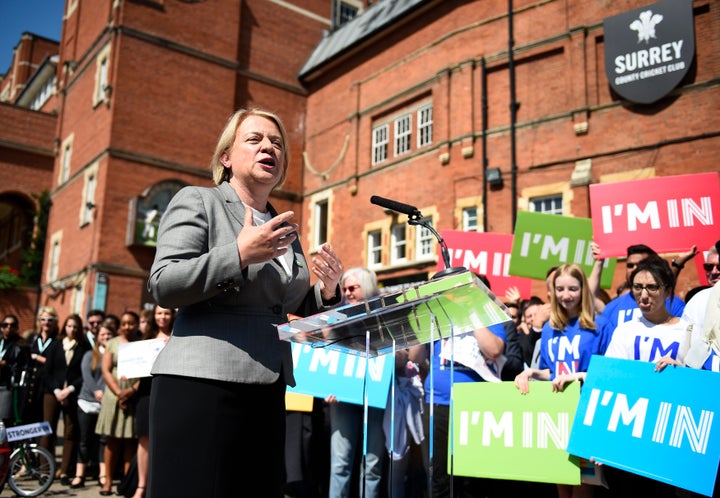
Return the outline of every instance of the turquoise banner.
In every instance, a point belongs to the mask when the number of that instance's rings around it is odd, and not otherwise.
[[[568,451],[586,458],[592,457],[599,462],[708,496],[712,494],[720,457],[720,418],[714,416],[720,413],[720,377],[719,373],[680,367],[668,367],[661,372],[655,372],[653,363],[593,356],[590,363],[572,430]]]

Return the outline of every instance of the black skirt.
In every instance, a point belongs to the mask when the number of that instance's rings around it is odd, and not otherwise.
[[[285,480],[284,463],[285,427],[285,385],[282,378],[272,385],[243,384],[175,376],[159,375],[153,378],[152,391],[150,399],[150,455],[147,498],[229,498],[248,495],[249,490],[261,490],[253,496],[282,498]]]

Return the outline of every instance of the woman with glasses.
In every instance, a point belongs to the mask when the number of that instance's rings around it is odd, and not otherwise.
[[[17,316],[10,314],[6,314],[0,323],[0,417],[6,426],[14,425],[14,417],[12,399],[13,381],[19,381],[19,377],[26,366],[28,356],[26,348],[21,347],[20,341],[19,328],[19,322]]]
[[[43,378],[47,352],[50,346],[57,336],[59,331],[58,320],[58,313],[53,307],[43,306],[38,311],[35,331],[27,338],[30,345],[30,358],[28,370],[27,387],[25,393],[22,414],[23,423],[32,423],[44,421],[43,403],[44,387]]]
[[[666,300],[679,299],[674,297],[675,277],[669,264],[659,256],[651,255],[637,263],[628,280],[630,291],[641,313],[639,317],[617,325],[604,356],[655,363],[655,371],[661,371],[668,365],[682,366],[690,344],[692,329],[689,322],[672,314],[668,309]],[[642,488],[649,497],[675,497],[675,488],[661,482],[614,468],[608,467],[604,470],[610,490],[626,491]],[[582,373],[569,374],[556,377],[553,382],[554,389],[561,391],[568,384],[576,380],[584,381],[586,374]]]

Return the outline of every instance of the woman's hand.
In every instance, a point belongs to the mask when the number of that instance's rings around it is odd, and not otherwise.
[[[336,295],[337,290],[344,271],[343,265],[340,259],[333,250],[329,243],[323,243],[320,247],[316,256],[311,259],[314,265],[312,269],[313,273],[321,280],[321,294],[323,299],[327,301],[333,299]]]
[[[329,404],[338,403],[337,397],[333,394],[330,394],[325,398],[325,402]]]
[[[562,374],[554,378],[552,382],[552,388],[553,392],[560,392],[564,391],[565,387],[570,384],[576,381],[584,382],[585,377],[585,372],[579,372],[581,373],[569,374]]]
[[[260,263],[279,257],[287,252],[289,246],[297,239],[298,225],[289,222],[294,216],[294,211],[287,211],[279,214],[260,226],[254,226],[253,212],[250,206],[245,205],[245,215],[243,228],[237,236],[236,241],[242,268],[246,268],[249,264]]]
[[[682,366],[682,364],[669,356],[665,356],[656,362],[655,367],[655,372],[659,372],[665,369],[665,367],[669,365],[678,366]]]
[[[522,372],[518,374],[515,378],[514,382],[516,387],[520,390],[521,394],[527,394],[529,391],[529,381],[532,376],[533,370],[531,369],[527,369]]]

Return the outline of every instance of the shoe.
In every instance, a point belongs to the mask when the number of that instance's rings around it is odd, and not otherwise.
[[[70,486],[71,482],[69,477],[66,475],[61,475],[60,477],[60,481],[61,485],[66,486]]]
[[[110,496],[113,494],[112,490],[100,490],[99,493],[99,495],[104,496]]]
[[[72,489],[76,489],[85,487],[85,477],[83,476],[75,476],[71,482],[69,487]]]

